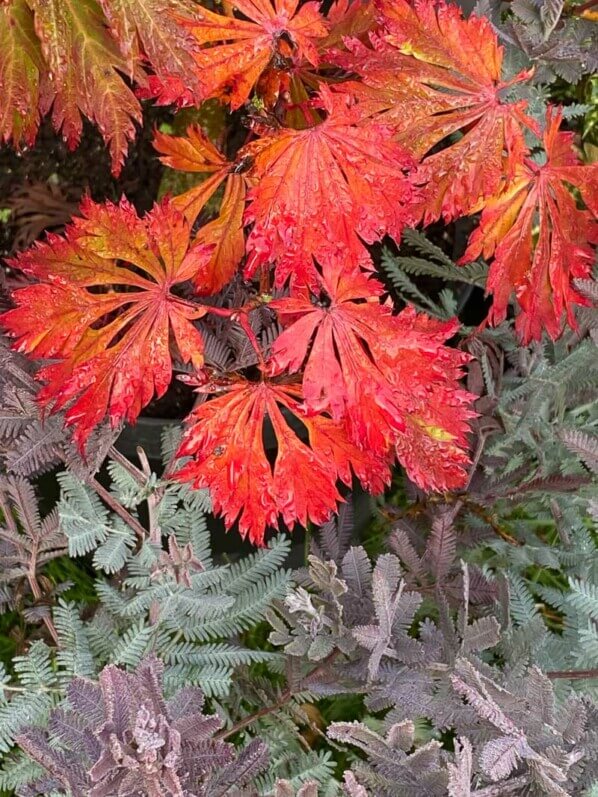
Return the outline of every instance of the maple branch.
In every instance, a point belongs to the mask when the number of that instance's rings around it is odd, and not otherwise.
[[[586,0],[588,1],[580,5],[577,5],[571,8],[570,13],[574,15],[580,16],[584,14],[584,12],[590,10],[598,5],[598,0]]]
[[[147,532],[137,519],[133,517],[111,493],[93,477],[86,478],[86,484],[92,488],[98,495],[135,533],[141,542],[145,539]]]
[[[240,308],[230,309],[231,308],[208,307],[208,312],[221,317],[226,318],[240,326],[246,335],[257,355],[260,367],[265,366],[262,350],[254,331],[251,326],[249,320],[249,313],[257,307],[261,302],[252,301]]]
[[[257,355],[259,364],[261,368],[265,367],[263,355],[259,342],[250,324],[248,314],[244,312],[233,318],[243,330],[255,351]]]

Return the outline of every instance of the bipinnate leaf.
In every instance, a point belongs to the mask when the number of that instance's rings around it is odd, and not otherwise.
[[[471,781],[473,769],[473,759],[471,742],[466,738],[461,737],[455,741],[455,763],[448,763],[447,768],[449,773],[448,792],[449,797],[470,797],[471,793]]]
[[[19,736],[19,745],[51,775],[53,788],[65,788],[76,797],[140,797],[144,795],[226,795],[233,783],[242,788],[264,769],[267,759],[267,747],[259,740],[254,740],[236,756],[232,745],[213,736],[223,723],[220,717],[203,713],[203,694],[196,687],[185,687],[166,703],[162,688],[163,664],[154,657],[149,657],[139,664],[135,672],[128,673],[110,664],[100,672],[98,686],[78,677],[69,684],[67,704],[51,711],[48,733],[36,728],[25,729]]]

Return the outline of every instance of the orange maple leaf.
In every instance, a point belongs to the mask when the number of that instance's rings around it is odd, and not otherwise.
[[[388,464],[370,453],[365,453],[349,442],[342,425],[324,416],[306,412],[302,405],[301,391],[297,387],[262,381],[257,383],[239,382],[229,385],[224,393],[201,404],[191,412],[177,457],[193,457],[174,476],[178,480],[191,482],[194,488],[209,488],[214,510],[230,528],[237,520],[240,533],[256,544],[263,544],[267,526],[278,527],[280,517],[290,530],[297,523],[305,526],[309,521],[319,524],[326,522],[342,499],[337,487],[338,480],[350,486],[353,471],[369,490],[378,493],[389,479]],[[276,447],[271,464],[265,449],[263,438],[266,421],[274,432]],[[297,428],[297,423],[306,430],[303,436]]]
[[[198,230],[196,242],[212,246],[212,256],[197,272],[194,279],[194,285],[198,295],[211,295],[221,290],[233,277],[245,252],[245,241],[243,231],[243,218],[246,194],[246,179],[242,172],[244,165],[227,160],[198,126],[189,126],[186,137],[166,135],[156,131],[153,145],[162,156],[160,160],[170,168],[209,175],[204,181],[172,199],[174,206],[184,213],[190,224],[194,223],[201,211],[224,181],[225,189],[218,217]]]
[[[358,74],[362,81],[344,84],[343,89],[358,98],[364,116],[374,115],[395,126],[398,139],[417,158],[424,158],[418,174],[424,191],[423,211],[425,224],[442,217],[447,221],[472,211],[483,198],[493,194],[505,179],[511,178],[527,151],[521,125],[536,130],[535,123],[524,114],[525,102],[509,103],[503,99],[504,90],[513,83],[528,78],[531,73],[523,72],[507,84],[501,81],[502,52],[489,20],[473,15],[463,20],[461,9],[440,0],[377,0],[381,30],[371,36],[371,48],[358,41],[347,41],[350,52],[336,55],[336,62]],[[431,150],[457,132],[463,133],[459,139],[430,154]]]
[[[246,276],[251,277],[260,266],[276,264],[276,285],[281,286],[290,276],[295,282],[316,285],[318,278],[313,262],[342,263],[346,269],[373,268],[371,258],[363,243],[373,243],[387,234],[399,241],[404,226],[412,220],[409,204],[418,193],[404,173],[413,165],[412,159],[393,139],[393,129],[374,121],[358,125],[360,113],[347,96],[335,94],[323,86],[319,98],[328,118],[307,130],[283,129],[249,144],[242,152],[254,160],[250,174],[256,185],[250,190],[245,222],[253,225],[247,241]]]
[[[217,98],[230,104],[232,109],[237,109],[247,100],[262,74],[271,66],[277,68],[288,60],[300,62],[304,59],[314,66],[318,64],[317,40],[327,35],[327,27],[316,2],[305,3],[299,8],[299,0],[235,0],[235,8],[245,19],[218,14],[200,7],[192,19],[181,20],[202,48],[191,54],[197,69],[197,77],[202,87],[203,99]]]
[[[462,488],[467,480],[469,421],[476,416],[472,403],[477,397],[463,389],[459,383],[463,375],[463,367],[471,357],[462,351],[446,345],[446,341],[455,335],[460,327],[457,319],[441,321],[416,312],[413,307],[408,307],[397,316],[397,346],[399,350],[388,377],[400,396],[401,413],[405,421],[405,430],[395,436],[393,442],[397,458],[404,467],[410,479],[423,489],[442,491]]]
[[[482,254],[485,259],[494,258],[488,275],[487,290],[494,295],[490,318],[495,324],[505,319],[510,296],[514,291],[521,310],[516,320],[516,326],[524,343],[540,338],[545,328],[554,340],[563,330],[563,317],[566,313],[569,324],[575,325],[573,305],[588,303],[573,287],[573,280],[588,277],[591,273],[594,256],[592,245],[598,241],[598,164],[582,165],[573,148],[573,134],[559,131],[562,113],[548,108],[543,139],[546,161],[542,166],[528,159],[518,171],[513,181],[501,192],[486,202],[479,225],[472,235],[462,262],[469,262]],[[567,185],[578,189],[587,209],[579,208]]]
[[[18,341],[17,348],[35,357],[59,360],[38,370],[38,378],[46,383],[40,391],[39,401],[53,413],[67,406],[66,423],[75,426],[74,437],[82,449],[94,427],[108,414],[113,427],[124,421],[133,422],[154,395],[164,395],[172,376],[171,343],[183,362],[202,366],[202,338],[192,322],[203,315],[205,310],[182,299],[171,291],[178,284],[190,280],[211,254],[209,247],[197,246],[189,249],[189,227],[183,216],[166,202],[156,207],[142,220],[124,198],[119,205],[98,205],[87,199],[80,206],[84,218],[76,218],[63,237],[49,235],[46,243],[38,244],[12,261],[11,265],[41,282],[13,291],[16,308],[1,315],[0,322]]]
[[[380,303],[381,285],[362,274],[330,273],[325,270],[321,281],[322,293],[316,296],[304,289],[270,304],[286,327],[272,346],[271,372],[276,373],[303,371],[303,390],[306,406],[312,411],[328,411],[336,419],[345,419],[350,440],[363,448],[384,456],[394,447],[410,478],[425,489],[445,489],[462,485],[465,478],[467,421],[474,416],[469,406],[473,397],[458,387],[458,381],[467,356],[444,345],[446,338],[454,334],[458,325],[454,322],[440,323],[408,309],[395,317],[390,306]]]

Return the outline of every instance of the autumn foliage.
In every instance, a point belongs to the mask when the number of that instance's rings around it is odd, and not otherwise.
[[[523,342],[560,334],[566,321],[574,324],[573,305],[585,302],[571,283],[590,274],[596,229],[598,166],[580,165],[570,133],[560,131],[561,113],[551,108],[542,126],[510,91],[530,79],[529,69],[504,78],[502,49],[489,22],[436,0],[338,0],[324,16],[319,3],[294,0],[239,0],[216,11],[182,0],[145,0],[137,4],[108,0],[14,0],[0,9],[0,84],[9,100],[0,111],[0,137],[17,142],[32,142],[41,115],[48,112],[72,145],[79,139],[83,115],[98,123],[118,171],[139,114],[139,95],[183,106],[218,99],[230,113],[238,111],[247,130],[239,142],[215,141],[198,125],[190,126],[185,136],[155,132],[155,148],[166,167],[197,174],[200,180],[187,192],[165,199],[142,219],[127,202],[99,205],[86,200],[71,227],[12,260],[33,282],[13,293],[14,306],[1,319],[20,350],[42,360],[40,402],[49,413],[62,410],[82,450],[97,424],[133,422],[154,397],[163,395],[178,370],[199,392],[178,455],[185,460],[175,477],[210,491],[215,511],[259,545],[268,527],[325,522],[355,478],[374,494],[385,488],[395,459],[423,490],[457,489],[466,479],[468,423],[473,416],[472,397],[459,385],[468,356],[447,344],[457,331],[457,321],[439,322],[408,307],[397,314],[376,271],[371,247],[388,235],[398,245],[405,227],[481,213],[462,260],[491,259],[487,289],[493,296],[490,322],[503,320],[512,293],[520,306],[516,324]],[[227,375],[204,363],[201,319],[213,315],[241,328],[256,351],[256,367]],[[257,340],[250,321],[256,311],[269,313],[280,327],[275,340]],[[240,306],[219,299],[228,284],[244,281],[247,297]],[[276,447],[265,450],[265,429],[272,430]],[[137,96],[122,79],[125,74],[138,85]]]

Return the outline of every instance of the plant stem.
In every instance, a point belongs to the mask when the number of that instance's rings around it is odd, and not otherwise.
[[[226,739],[262,718],[282,708],[291,701],[296,692],[287,687],[281,694],[277,701],[262,708],[240,720],[228,729],[226,729],[217,734],[214,738],[219,739]],[[302,684],[307,680],[316,676],[321,672],[336,658],[340,652],[338,649],[332,651],[314,670],[302,679]],[[299,687],[296,691],[301,691]]]
[[[140,486],[145,486],[146,480],[145,474],[138,468],[113,445],[109,450],[109,457],[120,464],[132,477]]]
[[[135,518],[118,502],[116,498],[93,477],[87,477],[86,482],[98,495],[127,525],[134,530],[139,540],[143,541],[147,535],[146,531],[136,518]]]
[[[590,679],[598,679],[598,669],[589,669],[587,670],[555,671],[550,671],[546,672],[547,677],[553,679],[569,679],[573,680]]]
[[[3,691],[13,693],[23,693],[30,694],[33,692],[44,692],[51,693],[62,694],[62,690],[58,688],[54,687],[45,687],[40,685],[34,691],[28,687],[23,687],[15,686],[4,684],[0,684],[0,691]]]
[[[161,547],[161,530],[158,520],[158,509],[163,496],[163,491],[150,491],[147,500],[149,524],[149,535],[151,544]],[[148,458],[142,447],[138,446],[136,450],[142,467],[142,472],[145,478],[145,484],[147,484],[151,476],[151,469]]]

